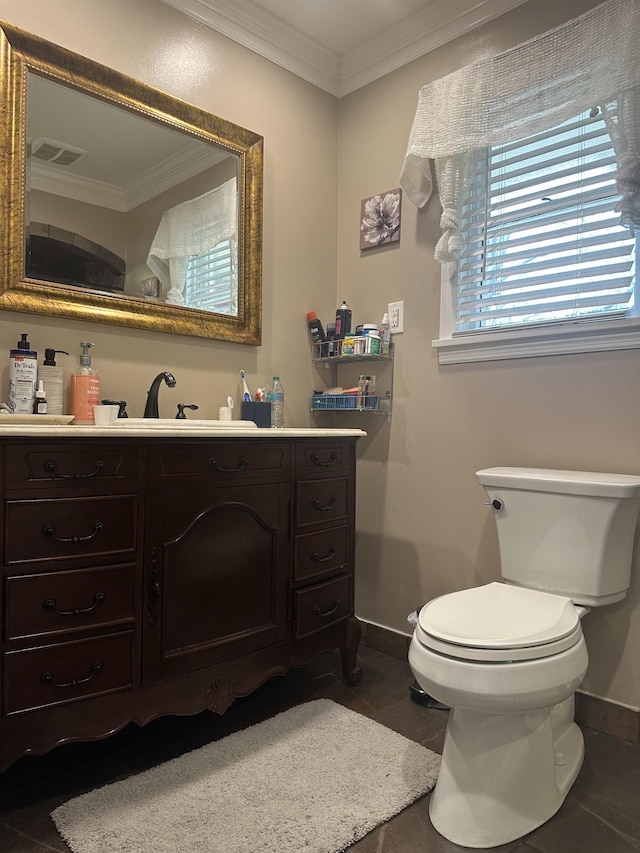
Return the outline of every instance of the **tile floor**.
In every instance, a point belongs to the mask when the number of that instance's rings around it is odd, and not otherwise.
[[[49,812],[63,801],[94,787],[119,779],[254,723],[310,698],[330,698],[374,719],[436,751],[441,751],[448,712],[424,708],[410,700],[408,688],[413,679],[405,661],[362,647],[360,658],[364,676],[359,687],[348,687],[341,681],[339,655],[327,653],[307,667],[272,680],[251,696],[237,701],[222,718],[208,712],[195,717],[158,719],[142,729],[132,725],[102,742],[66,745],[42,757],[25,757],[0,776],[0,853],[37,853],[69,851],[51,823]],[[588,729],[585,733],[586,757],[583,769],[560,812],[545,825],[521,840],[495,849],[504,853],[622,853],[640,849],[640,748]],[[348,849],[356,853],[453,853],[464,850],[439,836],[429,823],[428,795]]]

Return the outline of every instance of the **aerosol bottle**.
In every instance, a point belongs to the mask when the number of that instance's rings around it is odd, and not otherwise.
[[[336,311],[336,339],[340,340],[342,339],[351,332],[352,313],[345,300]]]

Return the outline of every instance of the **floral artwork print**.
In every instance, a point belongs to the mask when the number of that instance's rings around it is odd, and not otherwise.
[[[360,246],[361,250],[375,247],[399,241],[400,237],[401,197],[401,189],[398,188],[363,200],[361,204]]]

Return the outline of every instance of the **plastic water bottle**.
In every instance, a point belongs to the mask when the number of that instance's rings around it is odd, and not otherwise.
[[[284,390],[281,382],[279,376],[273,376],[272,382],[267,393],[267,400],[271,405],[271,428],[284,428]]]

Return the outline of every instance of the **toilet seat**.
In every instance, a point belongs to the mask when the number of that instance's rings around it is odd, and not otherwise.
[[[416,628],[416,640],[431,650],[453,658],[473,661],[500,662],[539,659],[557,654],[575,645],[582,636],[580,621],[581,611],[567,597],[495,582],[475,588],[443,595],[429,602],[421,609]]]

